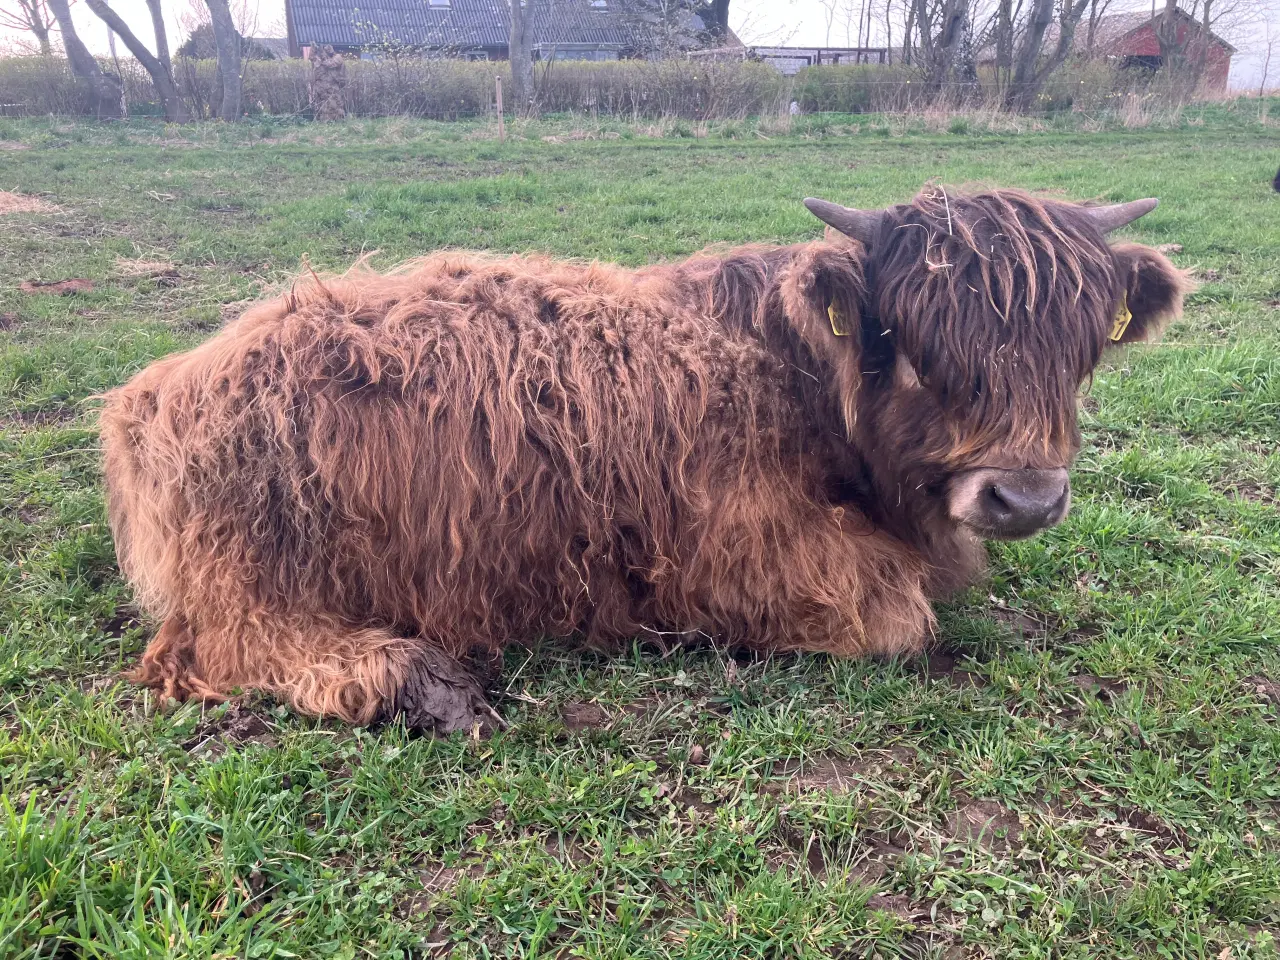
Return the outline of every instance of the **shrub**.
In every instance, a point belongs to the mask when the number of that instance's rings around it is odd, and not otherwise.
[[[534,75],[539,106],[543,112],[573,112],[626,117],[675,117],[692,120],[746,117],[779,109],[790,83],[766,65],[751,63],[708,63],[634,60],[613,62],[557,62],[539,65]],[[445,120],[482,115],[492,111],[495,75],[510,81],[509,64],[445,59],[388,58],[377,61],[348,61],[345,106],[349,116],[400,116]],[[0,101],[10,114],[89,114],[90,100],[61,58],[10,58],[0,60]],[[244,113],[294,116],[308,113],[309,64],[303,60],[245,61]],[[213,60],[175,60],[175,79],[196,116],[212,116],[219,85]],[[132,114],[151,114],[160,112],[149,77],[134,61],[121,61],[126,100]]]

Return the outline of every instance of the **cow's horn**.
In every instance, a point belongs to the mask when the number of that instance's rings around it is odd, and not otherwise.
[[[1094,223],[1103,233],[1107,233],[1133,222],[1156,208],[1159,201],[1154,197],[1129,202],[1095,207],[1087,207],[1086,209]]]
[[[882,210],[868,211],[849,208],[817,198],[806,198],[803,203],[815,216],[844,234],[869,246],[877,239],[884,214]]]

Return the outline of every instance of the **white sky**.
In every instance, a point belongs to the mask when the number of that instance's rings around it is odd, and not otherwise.
[[[746,43],[784,43],[788,45],[854,45],[856,41],[856,19],[851,31],[839,12],[830,28],[821,0],[730,0],[730,24]],[[1261,49],[1265,44],[1266,26],[1260,25],[1239,36],[1228,37],[1240,50],[1232,59],[1231,87],[1247,89],[1257,84],[1261,74]],[[239,0],[251,11],[256,10],[256,29],[246,31],[258,36],[284,36],[284,0]],[[83,3],[75,3],[71,9],[82,39],[96,53],[107,53],[107,29]],[[111,0],[112,7],[132,26],[136,34],[151,47],[152,41],[149,15],[144,0]],[[176,49],[187,32],[181,22],[192,22],[188,9],[193,4],[203,9],[202,0],[166,0],[170,47]],[[1270,24],[1270,35],[1277,38],[1269,75],[1269,87],[1280,81],[1280,0],[1258,0]],[[1145,8],[1149,5],[1142,0],[1117,0],[1112,7]],[[0,29],[0,42],[12,41],[13,36]],[[122,44],[117,43],[118,54],[128,55]],[[846,7],[846,0],[836,0],[838,7]],[[2,6],[14,0],[0,0]]]

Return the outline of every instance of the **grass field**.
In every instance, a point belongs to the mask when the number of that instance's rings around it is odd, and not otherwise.
[[[1167,129],[985,133],[960,123],[939,134],[864,118],[800,122],[786,135],[741,124],[650,138],[629,128],[548,123],[501,145],[481,126],[380,121],[331,126],[120,126],[0,120],[0,187],[44,200],[44,210],[0,215],[0,957],[761,957],[1277,957],[1280,904],[1280,198],[1268,185],[1280,160],[1280,129],[1252,108],[1184,117]],[[1082,401],[1086,447],[1072,473],[1077,503],[1067,523],[1035,540],[994,548],[990,579],[941,610],[941,649],[925,661],[843,662],[808,655],[742,660],[712,649],[666,652],[640,646],[617,660],[551,648],[510,653],[499,707],[512,729],[489,742],[412,739],[402,729],[352,730],[304,718],[265,700],[167,710],[121,678],[150,636],[116,570],[99,485],[93,397],[161,355],[200,342],[244,301],[278,288],[307,256],[317,268],[341,269],[364,253],[381,266],[444,245],[642,262],[685,255],[711,242],[796,241],[819,233],[798,199],[813,193],[864,206],[906,199],[931,177],[1056,191],[1073,199],[1163,198],[1131,235],[1153,244],[1177,243],[1204,283],[1162,345],[1113,354]],[[80,293],[21,292],[21,281],[92,280]]]

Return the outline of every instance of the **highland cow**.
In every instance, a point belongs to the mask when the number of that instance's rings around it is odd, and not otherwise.
[[[1109,344],[1148,339],[1180,310],[1186,280],[1160,253],[1141,245],[1108,243],[1104,235],[1151,210],[1154,199],[1094,208],[1004,190],[959,194],[929,187],[910,203],[870,212],[805,201],[829,227],[823,240],[788,246],[751,246],[636,270],[531,258],[440,252],[384,276],[358,268],[343,276],[300,280],[289,294],[251,309],[200,348],[156,362],[109,396],[101,417],[109,511],[120,563],[144,608],[162,621],[134,676],[170,697],[221,698],[237,688],[267,691],[306,712],[363,724],[401,716],[410,727],[441,732],[499,724],[474,671],[510,644],[575,635],[603,648],[635,637],[708,635],[730,645],[860,656],[919,651],[934,631],[930,601],[974,579],[985,561],[982,539],[1026,537],[1063,519],[1070,503],[1067,469],[1079,447],[1076,396]]]

